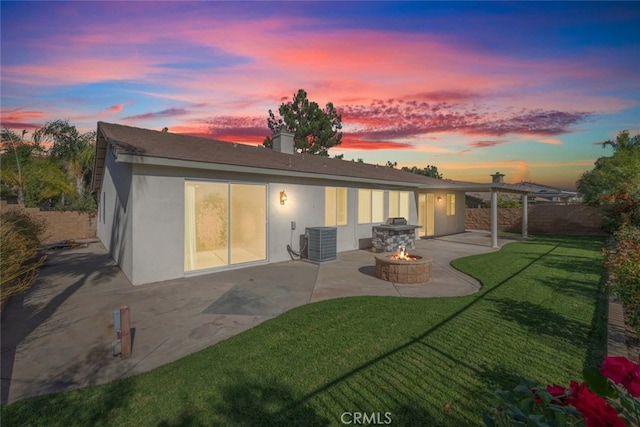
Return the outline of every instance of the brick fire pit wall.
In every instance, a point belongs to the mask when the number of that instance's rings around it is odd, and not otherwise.
[[[376,264],[376,277],[383,280],[396,283],[415,284],[420,284],[429,282],[431,278],[432,260],[430,257],[411,254],[418,259],[412,261],[395,259],[391,258],[394,253],[383,253],[374,255]]]

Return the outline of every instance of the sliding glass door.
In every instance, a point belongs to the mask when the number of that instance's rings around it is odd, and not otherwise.
[[[184,270],[189,271],[219,267],[262,260],[266,260],[266,185],[254,184],[239,184],[219,182],[193,181],[185,181],[185,213]]]
[[[231,184],[230,225],[230,264],[236,264],[262,260],[266,259],[266,185]]]

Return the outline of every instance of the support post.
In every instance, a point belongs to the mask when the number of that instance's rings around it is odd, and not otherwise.
[[[130,317],[130,311],[128,306],[123,306],[120,308],[121,326],[121,358],[128,358],[131,353],[131,340]]]
[[[497,213],[498,207],[498,191],[492,187],[491,192],[491,248],[498,248],[498,217]]]
[[[528,194],[522,194],[522,228],[521,233],[522,231],[522,237],[526,239],[527,237],[528,239]]]

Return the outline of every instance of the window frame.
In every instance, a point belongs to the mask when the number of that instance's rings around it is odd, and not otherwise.
[[[341,226],[348,225],[348,188],[344,187],[333,187],[327,186],[325,189],[325,214],[324,222],[325,226]],[[333,198],[333,209],[329,210],[328,202]]]
[[[446,215],[449,216],[454,216],[456,213],[456,202],[455,193],[447,193],[446,196]]]
[[[366,188],[358,188],[358,224],[367,224],[380,223],[384,222],[384,191]],[[376,202],[378,206],[374,206]]]

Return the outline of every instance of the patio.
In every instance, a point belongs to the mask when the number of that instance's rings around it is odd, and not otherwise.
[[[449,264],[452,259],[492,251],[490,234],[486,232],[468,232],[462,234],[416,242],[417,250],[433,258],[432,281],[422,285],[399,285],[377,279],[374,275],[373,253],[363,250],[339,253],[338,261],[320,266],[302,261],[290,261],[132,287],[99,243],[85,248],[50,252],[36,284],[28,294],[12,299],[4,310],[2,326],[2,402],[12,402],[26,397],[101,383],[147,371],[219,342],[297,306],[328,299],[363,295],[425,298],[469,295],[481,288],[477,281],[453,269]],[[132,355],[128,360],[112,356],[110,346],[114,337],[111,312],[124,304],[131,308],[133,347]]]

